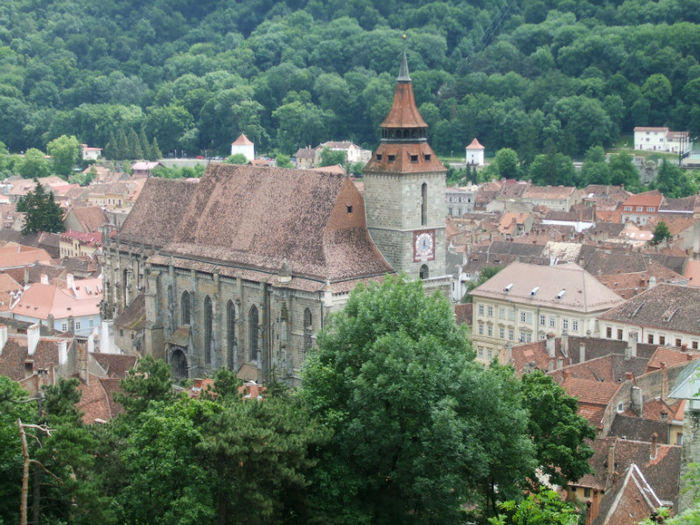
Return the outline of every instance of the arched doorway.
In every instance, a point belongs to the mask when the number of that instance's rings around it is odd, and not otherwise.
[[[180,348],[176,348],[171,355],[171,366],[173,377],[176,379],[182,379],[188,377],[188,371],[187,358],[184,351]]]
[[[429,278],[429,271],[428,266],[424,264],[420,268],[419,272],[419,276],[421,280],[424,280]]]

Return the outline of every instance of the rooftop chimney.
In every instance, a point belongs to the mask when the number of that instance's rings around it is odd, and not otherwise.
[[[608,448],[608,474],[611,478],[614,474],[615,470],[615,447],[616,439],[613,439]]]
[[[649,282],[648,289],[650,289],[656,286],[656,279],[653,275],[649,278]]]
[[[548,355],[551,358],[555,357],[555,338],[554,334],[550,333],[546,335],[546,339],[545,344]]]
[[[585,362],[586,358],[586,347],[584,342],[580,342],[579,353],[579,362]]]
[[[631,390],[631,407],[632,409],[638,417],[641,417],[643,412],[643,397],[641,388],[637,386],[633,386]]]
[[[568,339],[568,335],[567,331],[564,331],[561,336],[561,337],[560,349],[564,357],[568,358],[569,356]]]
[[[58,353],[59,365],[65,365],[67,361],[67,343],[64,339],[58,343]]]
[[[2,351],[8,339],[8,329],[6,325],[0,325],[0,355],[2,355]]]
[[[650,459],[656,459],[658,446],[658,435],[655,431],[651,437],[651,442]]]
[[[28,355],[34,355],[35,352],[40,339],[40,327],[39,323],[35,323],[27,329],[27,333]]]
[[[637,331],[630,331],[628,337],[627,347],[625,351],[625,359],[636,358],[637,356]]]
[[[46,285],[50,284],[49,283],[48,275],[42,273],[40,276],[40,283]]]

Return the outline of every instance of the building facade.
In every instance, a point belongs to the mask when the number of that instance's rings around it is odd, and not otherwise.
[[[560,336],[565,333],[580,336],[597,333],[596,317],[611,308],[622,303],[622,299],[598,281],[581,267],[573,263],[551,266],[546,266],[514,262],[472,292],[473,302],[473,324],[472,341],[479,361],[487,363],[497,358],[501,363],[509,362],[506,347],[545,339],[550,334]]]

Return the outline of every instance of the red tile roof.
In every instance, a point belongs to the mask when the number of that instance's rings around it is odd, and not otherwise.
[[[479,142],[477,138],[474,138],[472,142],[465,149],[483,150],[486,148]]]
[[[248,139],[242,132],[241,135],[231,144],[234,145],[253,145],[253,142]]]

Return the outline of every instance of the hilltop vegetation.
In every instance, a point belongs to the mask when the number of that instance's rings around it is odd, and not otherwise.
[[[104,148],[112,135],[144,132],[150,142],[155,138],[163,153],[225,155],[231,140],[244,131],[257,145],[258,151],[293,153],[298,147],[328,139],[350,139],[370,147],[377,143],[377,128],[390,106],[401,50],[406,45],[417,102],[430,128],[430,141],[439,154],[458,152],[476,135],[491,151],[512,147],[526,165],[550,142],[566,155],[580,155],[593,145],[607,146],[635,125],[663,125],[700,133],[700,0],[527,0],[419,2],[378,1],[260,0],[224,1],[136,0],[7,0],[0,4],[0,138],[13,153],[34,147],[44,151],[51,140],[64,135]]]

